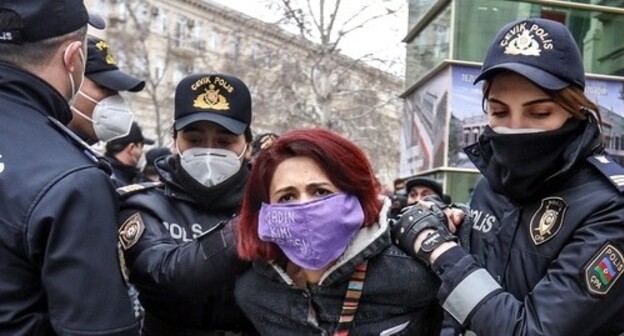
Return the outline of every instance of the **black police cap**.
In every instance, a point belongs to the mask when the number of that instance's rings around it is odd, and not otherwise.
[[[107,42],[105,40],[92,36],[88,36],[88,56],[86,65],[85,74],[89,79],[104,87],[114,91],[126,91],[137,92],[142,90],[145,85],[145,81],[131,75],[120,70]]]
[[[107,143],[107,148],[117,146],[124,147],[131,143],[143,143],[149,145],[155,144],[155,141],[144,137],[141,129],[137,122],[133,122],[130,131],[126,136],[112,140]]]
[[[158,147],[148,150],[145,154],[146,167],[149,166],[154,166],[156,159],[160,158],[161,157],[171,155],[171,151],[169,148],[165,147]]]
[[[436,194],[441,197],[443,194],[442,185],[436,181],[432,179],[424,177],[415,177],[410,179],[406,183],[406,190],[409,194],[410,189],[416,186],[426,187],[432,190]]]
[[[585,88],[585,75],[583,62],[579,48],[569,30],[562,24],[556,21],[538,18],[513,21],[500,29],[488,51],[483,64],[481,72],[476,79],[475,83],[488,78],[492,75],[503,70],[510,70],[530,80],[543,88],[553,90],[560,90],[572,84],[581,88]]]
[[[105,22],[99,15],[90,15],[85,6],[83,0],[0,0],[0,12],[8,12],[14,14],[15,20],[7,20],[7,23],[0,27],[0,43],[21,44],[25,42],[35,42],[46,39],[64,35],[77,30],[89,24],[95,28],[102,29],[105,27]]]
[[[210,121],[218,124],[235,134],[242,134],[251,123],[252,115],[252,108],[251,97],[248,87],[239,79],[231,75],[202,73],[190,75],[181,80],[176,89],[175,97],[174,120],[175,130],[179,131],[190,124],[199,121]]]

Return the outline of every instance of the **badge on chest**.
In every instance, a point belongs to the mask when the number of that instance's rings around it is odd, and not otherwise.
[[[531,219],[529,227],[530,227],[530,235],[535,245],[540,245],[550,240],[560,231],[568,205],[561,197],[549,197],[542,199],[540,208],[535,213]]]

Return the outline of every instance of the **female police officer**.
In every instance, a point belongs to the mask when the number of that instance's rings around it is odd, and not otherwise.
[[[215,332],[226,332],[230,335],[236,335],[249,329],[233,298],[233,284],[235,278],[247,265],[239,261],[234,250],[232,228],[227,223],[239,209],[248,172],[247,164],[242,163],[251,139],[251,96],[245,84],[233,76],[217,74],[194,74],[183,79],[177,86],[175,97],[174,138],[176,154],[156,160],[155,165],[163,183],[151,183],[120,188],[120,193],[126,197],[121,207],[121,226],[119,236],[129,270],[129,278],[139,291],[139,298],[145,309],[144,334],[149,335],[203,335]]]
[[[620,279],[623,272],[624,228],[623,170],[604,153],[597,108],[583,93],[585,81],[582,59],[573,38],[564,25],[546,19],[528,19],[511,23],[502,28],[489,50],[477,81],[484,81],[484,107],[490,123],[477,143],[466,148],[466,152],[484,177],[476,186],[471,204],[473,222],[461,228],[469,233],[470,256],[460,248],[446,225],[431,213],[415,207],[403,214],[396,228],[396,237],[401,247],[433,268],[443,281],[439,295],[445,310],[464,326],[480,335],[611,335],[624,331],[624,281]]]

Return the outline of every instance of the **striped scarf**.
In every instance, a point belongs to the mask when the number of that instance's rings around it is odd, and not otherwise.
[[[358,266],[352,275],[348,285],[347,291],[344,299],[340,318],[336,329],[333,335],[336,336],[348,336],[350,328],[354,318],[362,293],[367,267],[367,260],[364,263]]]

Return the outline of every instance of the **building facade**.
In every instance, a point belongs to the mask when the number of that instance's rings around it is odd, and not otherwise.
[[[147,135],[154,137],[160,145],[170,145],[174,88],[181,78],[193,72],[221,72],[236,75],[249,85],[252,94],[254,114],[252,129],[256,134],[270,131],[281,133],[293,128],[319,126],[329,128],[354,141],[366,151],[380,179],[387,184],[398,175],[399,151],[398,146],[402,100],[398,97],[403,88],[403,79],[332,51],[326,46],[315,44],[296,35],[208,0],[86,0],[89,9],[103,16],[108,24],[104,33],[94,32],[109,42],[120,67],[146,80],[146,88],[138,94],[126,95]]]
[[[480,175],[464,154],[462,148],[476,141],[487,122],[482,106],[481,84],[472,85],[492,39],[504,24],[520,18],[539,17],[556,20],[566,25],[572,33],[581,49],[587,74],[586,92],[599,105],[608,151],[622,163],[624,159],[624,40],[619,36],[624,28],[624,0],[594,0],[572,1],[534,0],[523,1],[511,0],[409,0],[409,32],[403,41],[407,44],[406,63],[406,89],[401,95],[405,102],[401,138],[401,176],[425,175],[436,179],[444,184],[445,192],[458,201],[468,201],[473,187]]]

